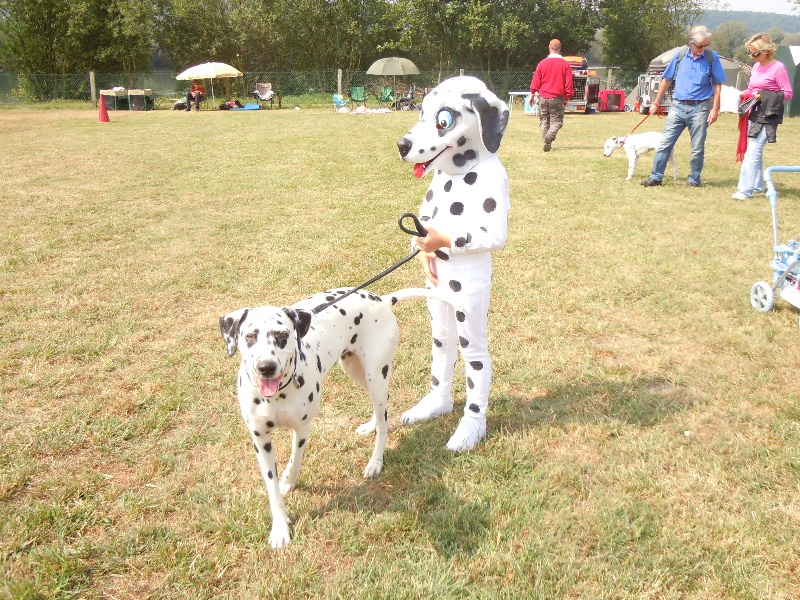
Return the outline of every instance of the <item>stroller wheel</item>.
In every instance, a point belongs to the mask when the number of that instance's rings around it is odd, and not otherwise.
[[[759,312],[766,312],[771,311],[774,306],[774,293],[770,285],[763,281],[758,281],[752,287],[750,293],[750,299],[752,307]]]

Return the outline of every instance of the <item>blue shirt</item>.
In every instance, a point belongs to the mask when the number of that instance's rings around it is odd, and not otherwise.
[[[673,93],[673,98],[677,100],[704,100],[713,96],[714,92],[713,86],[724,83],[726,78],[721,62],[717,53],[706,49],[712,53],[713,58],[710,67],[704,51],[698,58],[692,55],[691,49],[687,49],[686,53],[682,60],[678,73],[679,80],[675,80],[675,71],[681,50],[677,51],[663,73],[663,77],[675,82]]]

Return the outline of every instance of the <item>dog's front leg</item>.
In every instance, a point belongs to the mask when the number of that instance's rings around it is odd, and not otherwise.
[[[637,165],[639,156],[634,152],[628,154],[629,164],[628,172],[626,180],[630,180],[633,176]]]
[[[292,436],[292,450],[290,459],[282,476],[280,486],[280,492],[285,495],[291,491],[296,486],[299,476],[303,456],[310,431],[310,423],[293,431]]]
[[[271,435],[265,431],[252,430],[252,436],[259,466],[266,486],[269,499],[272,519],[272,526],[269,538],[272,548],[277,549],[288,546],[291,542],[288,518],[284,501],[279,488],[275,455],[272,445]]]
[[[388,386],[385,387],[381,386],[377,391],[373,390],[371,394],[374,409],[372,419],[367,423],[361,426],[357,429],[357,433],[364,435],[374,430],[376,433],[375,446],[371,457],[363,473],[364,478],[374,478],[378,476],[382,470],[385,447],[388,435]]]

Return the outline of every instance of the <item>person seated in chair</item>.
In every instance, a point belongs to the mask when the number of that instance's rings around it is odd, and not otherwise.
[[[190,90],[187,92],[186,99],[186,112],[191,111],[192,102],[194,99],[195,105],[195,110],[199,111],[200,103],[205,96],[205,87],[201,81],[197,79],[195,79]]]

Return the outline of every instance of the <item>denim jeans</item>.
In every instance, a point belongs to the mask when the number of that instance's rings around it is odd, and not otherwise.
[[[767,135],[766,128],[762,127],[758,135],[754,138],[748,137],[747,144],[747,150],[744,156],[737,187],[737,191],[749,197],[752,196],[755,190],[764,191],[763,170],[763,153],[764,147],[767,142]]]
[[[704,160],[704,147],[708,124],[707,120],[709,115],[711,99],[700,104],[690,105],[675,101],[670,108],[664,129],[664,138],[655,155],[651,179],[662,181],[668,160],[674,146],[684,129],[688,128],[691,142],[690,174],[687,178],[688,182],[700,184]]]

